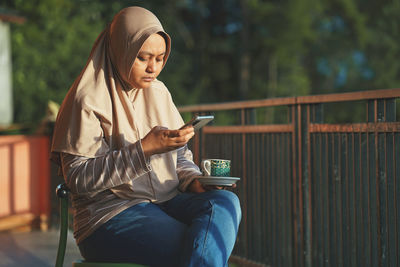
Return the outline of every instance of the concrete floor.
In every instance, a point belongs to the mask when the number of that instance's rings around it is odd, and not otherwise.
[[[44,232],[40,231],[22,232],[0,232],[0,267],[53,267],[55,263],[58,245],[59,234],[58,230],[51,230]],[[75,243],[72,233],[68,233],[68,237],[66,253],[64,262],[64,266],[72,267],[72,262],[82,258],[81,257],[78,248]]]
[[[58,230],[50,230],[45,232],[36,230],[37,231],[23,232],[0,232],[0,267],[55,267],[59,236]],[[72,232],[69,232],[68,235],[66,252],[64,262],[64,267],[71,267],[73,262],[81,259],[81,255],[73,237]],[[257,267],[262,265],[242,264],[234,261],[229,263],[229,267],[250,266]]]

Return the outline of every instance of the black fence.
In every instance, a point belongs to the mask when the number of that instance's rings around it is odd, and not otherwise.
[[[244,266],[374,266],[400,266],[400,123],[395,108],[399,105],[400,89],[390,89],[339,94],[272,99],[181,107],[180,112],[188,118],[192,114],[215,114],[215,123],[202,129],[190,144],[197,164],[204,158],[224,158],[232,160],[232,175],[241,178],[235,191],[241,200],[243,217],[232,261]],[[340,118],[351,118],[351,122],[342,122]]]

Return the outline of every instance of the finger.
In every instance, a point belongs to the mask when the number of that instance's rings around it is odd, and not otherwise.
[[[171,142],[171,143],[183,145],[187,143],[194,135],[194,133],[192,133],[182,136],[169,138],[169,139]]]
[[[168,133],[168,136],[169,138],[178,137],[180,136],[180,130],[170,130],[166,133]]]
[[[169,132],[169,136],[172,137],[179,137],[191,134],[194,134],[194,130],[192,126],[189,126],[185,128],[180,130],[170,130]]]
[[[189,126],[187,127],[183,128],[185,129],[177,130],[183,134],[183,135],[188,134],[192,132],[194,132],[194,130],[193,126]]]
[[[179,143],[173,142],[169,142],[167,145],[167,147],[170,149],[168,150],[173,150],[178,149],[185,146],[187,144],[187,140],[186,142],[177,142]]]

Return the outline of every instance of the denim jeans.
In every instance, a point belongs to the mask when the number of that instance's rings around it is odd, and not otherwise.
[[[236,195],[230,191],[220,190],[213,190],[198,194],[190,193],[182,193],[170,200],[161,204],[147,203],[140,203],[125,210],[104,224],[88,237],[81,242],[79,246],[82,255],[87,261],[108,262],[131,262],[155,266],[205,266],[220,267],[227,266],[227,262],[234,246],[241,217],[240,203]]]

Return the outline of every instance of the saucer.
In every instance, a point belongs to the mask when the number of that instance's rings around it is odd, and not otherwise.
[[[196,176],[196,180],[197,178],[202,184],[207,185],[227,186],[231,186],[241,179],[237,177],[229,177],[211,176]]]

